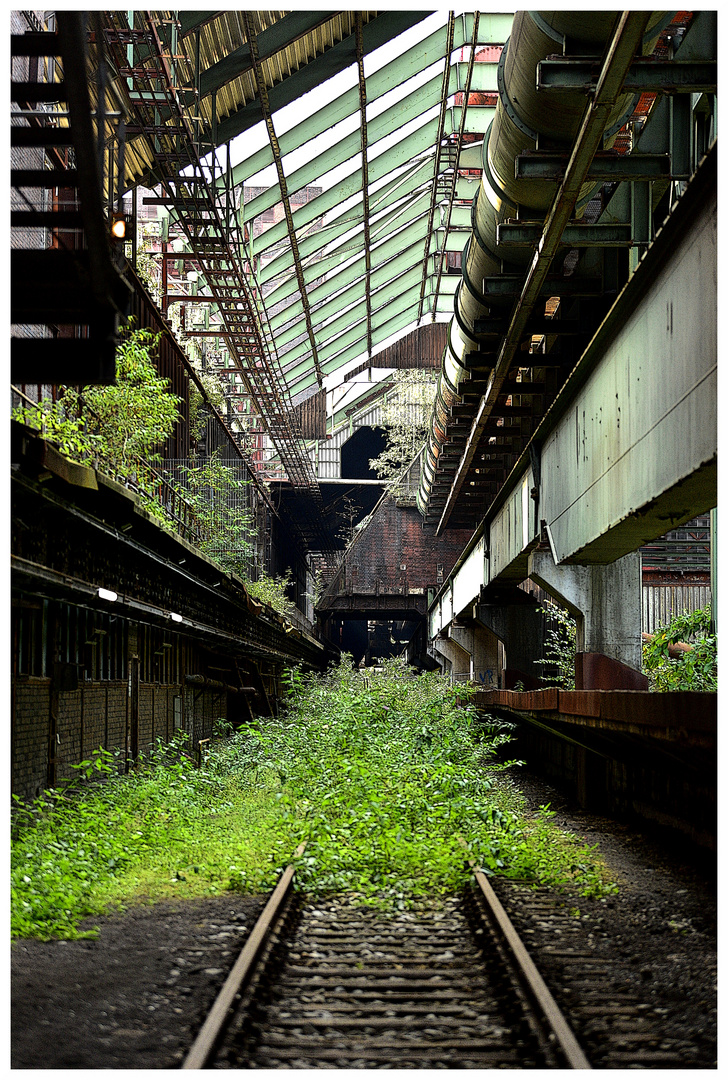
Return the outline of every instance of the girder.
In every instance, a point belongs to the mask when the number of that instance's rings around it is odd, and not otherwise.
[[[655,231],[647,219],[673,183],[686,181],[693,168],[680,155],[676,132],[688,130],[700,108],[689,93],[713,93],[715,59],[690,56],[671,69],[669,57],[647,58],[642,14],[632,16],[632,55],[617,58],[625,27],[593,49],[569,55],[570,36],[553,37],[537,70],[546,90],[588,121],[582,133],[574,122],[562,139],[558,104],[532,139],[528,134],[505,162],[487,141],[490,123],[519,127],[505,78],[511,15],[495,12],[144,12],[120,43],[115,68],[129,105],[129,176],[159,181],[206,282],[201,289],[212,322],[202,332],[223,338],[234,360],[229,379],[258,403],[282,467],[308,486],[310,460],[289,413],[293,404],[332,387],[370,362],[374,351],[427,321],[452,321],[451,335],[471,338],[457,359],[471,383],[439,404],[447,412],[447,438],[432,453],[443,464],[427,515],[440,528],[486,510],[485,498],[507,473],[586,344],[579,337],[579,324],[597,326],[605,299],[624,285],[624,264],[634,269]],[[648,95],[670,94],[670,147],[649,145],[629,155],[649,112]],[[505,450],[497,477],[475,462],[491,437]],[[641,94],[630,130],[620,109],[625,87]],[[537,113],[535,64],[520,93]],[[489,233],[484,224],[486,198],[500,204]],[[297,117],[281,110],[311,90]],[[586,184],[595,184],[600,207],[587,207]],[[166,84],[149,77],[162,53]],[[506,393],[515,373],[528,391]],[[491,173],[482,180],[484,155]],[[560,297],[552,311],[542,305]]]

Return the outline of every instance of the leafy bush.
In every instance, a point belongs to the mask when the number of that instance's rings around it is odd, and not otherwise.
[[[651,688],[659,692],[676,691],[717,691],[717,637],[711,630],[711,607],[698,610],[674,617],[668,625],[658,628],[650,640],[643,642],[643,667],[651,682]],[[678,643],[692,643],[692,648],[683,652],[680,657],[669,657],[669,646]]]
[[[549,825],[546,811],[534,820],[524,815],[522,802],[503,774],[509,765],[497,761],[497,751],[509,738],[491,717],[487,733],[472,704],[461,705],[464,692],[436,673],[414,676],[400,659],[386,661],[378,671],[354,672],[346,660],[324,677],[292,674],[292,693],[285,713],[233,751],[239,768],[277,777],[282,820],[288,823],[292,842],[308,837],[298,876],[300,887],[317,892],[353,890],[367,897],[403,901],[410,894],[430,894],[458,887],[466,879],[461,836],[471,857],[487,871],[558,884],[577,883],[581,888],[597,892],[608,887],[589,853]]]
[[[231,864],[238,866],[266,887],[275,877],[278,846],[286,841],[276,835],[278,816],[266,785],[244,791],[213,768],[197,769],[183,752],[187,736],[182,732],[169,747],[160,746],[127,776],[109,775],[102,783],[90,786],[75,784],[45,793],[29,805],[15,799],[12,822],[11,895],[11,931],[13,936],[64,937],[94,936],[94,930],[78,931],[78,921],[130,900],[222,892],[229,884]],[[90,763],[84,762],[76,771],[85,777]]]
[[[143,485],[143,477],[138,476],[140,463],[159,460],[159,451],[179,420],[179,399],[171,393],[169,380],[158,375],[152,359],[160,336],[147,329],[134,329],[131,319],[116,351],[116,384],[109,386],[86,386],[80,392],[72,387],[62,387],[57,401],[44,400],[33,406],[23,405],[13,411],[14,418],[40,430],[44,437],[55,443],[63,454],[83,464],[97,464],[126,479],[133,476]]]
[[[259,601],[267,604],[284,616],[290,615],[297,607],[287,594],[287,590],[292,584],[291,570],[287,570],[283,575],[271,576],[264,572],[259,573],[257,580],[253,581],[246,581],[246,588],[249,594]]]
[[[565,690],[575,690],[576,624],[576,620],[569,612],[552,602],[548,602],[539,609],[546,617],[547,623],[544,645],[544,658],[534,662],[547,669],[542,677],[544,684],[557,686]]]
[[[271,888],[301,839],[309,841],[297,874],[298,887],[311,892],[351,891],[374,903],[404,906],[413,895],[434,895],[460,887],[468,879],[467,857],[491,873],[578,889],[591,896],[614,890],[592,849],[554,827],[548,807],[530,816],[497,754],[509,737],[494,717],[482,723],[471,704],[462,703],[464,691],[435,673],[413,676],[401,660],[391,660],[375,672],[359,673],[344,661],[324,677],[291,672],[289,701],[283,715],[214,745],[199,770],[185,758],[183,741],[158,749],[127,776],[107,774],[90,759],[77,771],[102,775],[101,783],[48,793],[28,807],[16,803],[11,874],[13,935],[77,937],[79,921],[116,903],[173,895],[198,895],[230,888],[254,893]]]

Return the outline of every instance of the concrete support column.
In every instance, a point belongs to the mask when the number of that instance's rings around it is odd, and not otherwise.
[[[444,673],[454,676],[470,675],[470,654],[449,636],[439,635],[432,643],[437,654],[442,657],[443,661],[442,665]]]
[[[529,555],[528,576],[547,591],[575,616],[577,624],[577,652],[601,653],[641,672],[642,666],[641,625],[641,569],[639,553],[631,553],[607,565],[585,565],[555,564],[550,551],[536,550]]]
[[[536,661],[543,657],[543,617],[539,610],[539,604],[523,590],[512,587],[485,590],[482,602],[475,606],[475,615],[483,630],[501,641],[505,649],[505,665],[508,671],[539,680],[543,673]]]
[[[499,684],[498,638],[491,632],[474,621],[465,626],[450,626],[449,631],[450,639],[461,647],[469,655],[469,679],[484,688],[497,688]]]

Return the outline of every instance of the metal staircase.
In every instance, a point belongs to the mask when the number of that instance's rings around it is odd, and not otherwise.
[[[103,193],[103,154],[107,117],[93,114],[85,63],[87,37],[84,13],[58,12],[56,31],[37,30],[11,36],[12,81],[11,87],[11,381],[16,384],[68,384],[113,383],[115,375],[116,333],[120,316],[125,313],[131,291],[114,260]]]

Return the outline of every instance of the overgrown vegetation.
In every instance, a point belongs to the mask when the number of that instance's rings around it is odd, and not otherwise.
[[[57,399],[23,404],[13,409],[13,418],[37,430],[71,460],[100,469],[136,490],[142,506],[166,528],[178,528],[183,511],[195,534],[198,547],[227,571],[237,572],[251,593],[287,616],[295,606],[287,595],[289,576],[274,577],[259,571],[257,581],[249,581],[255,560],[255,527],[246,491],[249,485],[236,468],[224,462],[217,451],[180,468],[177,477],[164,472],[161,451],[180,418],[179,399],[171,392],[169,380],[158,375],[153,360],[160,336],[146,329],[134,329],[131,319],[117,349],[116,384],[111,386],[60,387]],[[202,395],[193,387],[191,397],[193,436],[200,437],[206,417]],[[203,385],[213,387],[219,384],[211,375]]]
[[[567,611],[555,603],[547,601],[539,610],[546,616],[546,630],[544,642],[544,658],[533,661],[545,669],[541,679],[545,685],[557,686],[565,690],[573,690],[575,686],[576,626],[576,619]]]
[[[386,397],[382,407],[382,421],[386,432],[387,443],[384,451],[369,462],[378,477],[395,489],[402,472],[414,459],[426,440],[429,420],[436,391],[436,376],[433,371],[414,369],[397,369],[392,377],[392,388]]]
[[[447,680],[434,673],[413,677],[401,661],[387,661],[380,671],[363,674],[344,662],[324,677],[292,673],[290,698],[284,714],[216,745],[201,770],[162,748],[125,778],[112,775],[88,790],[48,793],[32,806],[15,810],[12,873],[13,934],[43,936],[77,934],[78,920],[120,902],[172,895],[197,895],[231,888],[251,892],[270,889],[301,839],[309,841],[298,872],[299,887],[311,891],[354,891],[371,902],[404,905],[416,894],[432,895],[459,887],[467,878],[466,858],[472,858],[490,873],[575,888],[590,896],[615,890],[593,850],[553,826],[548,808],[529,816],[496,755],[506,736],[498,724],[479,724],[472,705],[461,706]],[[101,754],[99,771],[90,759],[79,771],[105,772],[107,759]]]
[[[142,488],[145,483],[144,465],[160,461],[160,451],[179,419],[179,400],[171,393],[169,380],[158,375],[152,359],[160,337],[147,329],[135,329],[130,325],[118,345],[116,361],[116,384],[109,386],[86,386],[79,392],[75,387],[61,387],[57,400],[46,399],[35,405],[26,404],[13,409],[13,418],[40,430],[43,436],[58,446],[61,452],[81,464],[97,465],[125,480],[134,478]]]
[[[649,640],[643,642],[643,667],[650,680],[651,688],[660,692],[687,690],[698,691],[717,691],[717,638],[711,627],[711,607],[706,608],[676,616],[665,626],[658,628]],[[669,657],[669,647],[678,643],[684,643],[693,646],[681,652],[681,656]]]
[[[293,584],[290,568],[284,574],[271,576],[263,572],[259,573],[258,578],[254,581],[246,582],[246,588],[249,594],[259,601],[266,603],[285,616],[290,616],[297,608],[288,595],[287,589]]]

